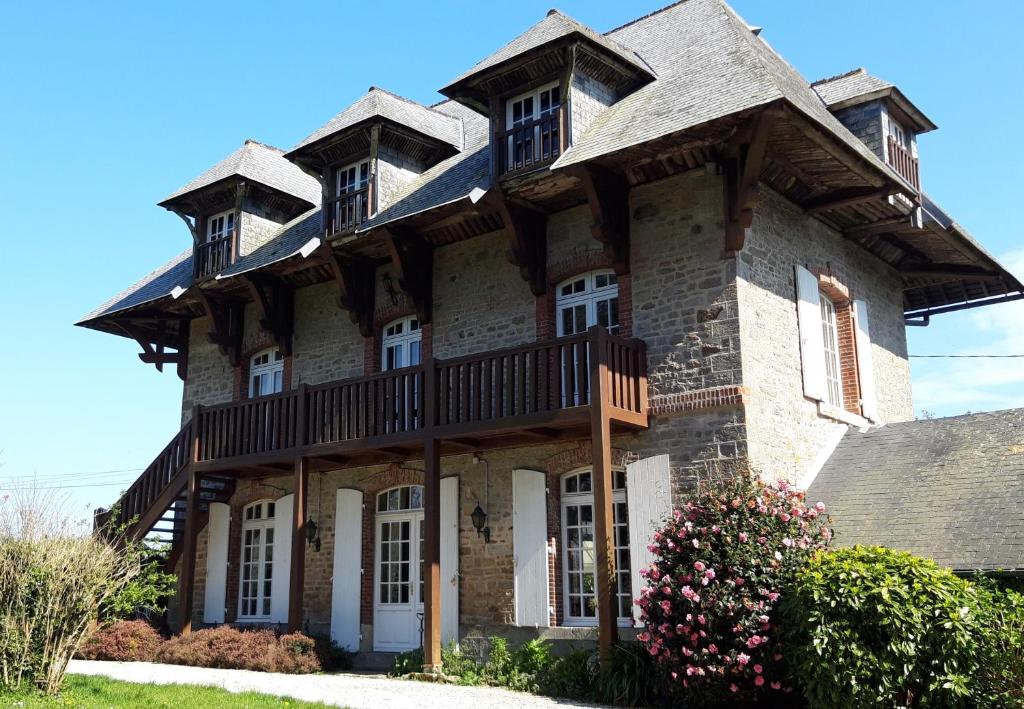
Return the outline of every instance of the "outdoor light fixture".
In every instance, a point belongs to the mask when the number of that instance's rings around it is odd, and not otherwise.
[[[478,500],[477,504],[471,515],[471,519],[475,528],[479,535],[483,535],[485,544],[490,542],[490,529],[487,525],[487,514],[484,508],[482,508]],[[486,503],[489,507],[489,463],[478,453],[473,453],[473,465],[483,464],[485,468],[484,482]]]
[[[385,273],[382,279],[384,289],[390,298],[393,305],[398,304],[398,296],[399,294],[394,284],[393,279],[390,273]]]
[[[314,546],[316,551],[320,551],[320,540],[318,534],[318,527],[315,521],[310,516],[305,525],[305,529],[307,542],[310,546]]]

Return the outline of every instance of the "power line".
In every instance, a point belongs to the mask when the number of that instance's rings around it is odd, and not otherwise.
[[[928,355],[910,354],[909,357],[914,358],[1024,358],[1024,354],[1007,354],[1003,355],[997,354],[942,354]]]
[[[13,480],[21,480],[30,481],[34,480],[45,481],[60,481],[60,479],[75,479],[107,477],[114,475],[129,473],[137,473],[142,471],[146,468],[132,468],[128,469],[124,469],[75,473],[56,473],[34,474],[25,474],[10,476],[6,479]]]
[[[77,488],[105,487],[114,486],[127,486],[135,481],[127,480],[128,481],[109,482],[91,483],[68,485],[36,486],[29,487],[29,489],[40,490],[57,490]],[[0,491],[20,491],[27,486],[17,486],[15,487],[0,487]]]

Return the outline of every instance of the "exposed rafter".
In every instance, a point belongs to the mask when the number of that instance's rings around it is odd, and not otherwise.
[[[773,105],[757,113],[745,128],[734,135],[722,152],[725,198],[725,232],[724,255],[730,257],[742,250],[745,241],[746,231],[752,224],[753,216],[759,197],[758,185],[767,150],[768,138],[773,126],[781,115],[779,107]]]
[[[898,268],[903,275],[912,276],[935,277],[968,278],[995,278],[1001,276],[998,272],[976,266],[958,264],[936,263],[920,263],[904,262],[899,264]]]
[[[806,213],[813,214],[832,209],[886,199],[892,191],[888,189],[879,189],[872,187],[854,187],[835,191],[807,201],[802,205]]]
[[[375,305],[375,285],[374,278],[377,265],[368,259],[342,258],[328,244],[321,248],[323,262],[327,265],[334,283],[338,290],[338,305],[349,313],[352,322],[357,324],[363,337],[370,337],[373,333],[373,313]]]
[[[492,207],[502,219],[504,232],[509,246],[508,261],[520,269],[521,276],[529,285],[533,295],[541,295],[546,291],[547,217],[543,212],[523,203],[511,200],[497,188],[492,188],[485,197],[486,203]]]
[[[431,245],[416,232],[410,229],[389,226],[383,230],[392,265],[400,288],[412,301],[418,318],[423,323],[430,323],[432,311],[433,253]]]
[[[616,273],[622,275],[629,272],[629,251],[630,247],[629,232],[630,217],[629,212],[629,183],[625,177],[597,164],[584,164],[569,168],[569,173],[580,180],[592,217],[591,231],[595,239],[600,242]]]
[[[231,366],[238,366],[240,362],[243,330],[244,304],[242,300],[215,295],[201,288],[196,288],[195,292],[201,306],[210,326],[208,337],[211,343],[218,345],[220,352],[228,357]]]
[[[248,273],[243,278],[259,310],[259,323],[261,328],[271,334],[280,351],[283,356],[290,356],[292,352],[292,339],[294,331],[294,288],[285,281],[270,274],[256,273]]]

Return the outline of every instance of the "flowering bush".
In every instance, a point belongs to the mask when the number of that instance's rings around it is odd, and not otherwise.
[[[314,640],[300,633],[295,633],[278,636],[272,630],[239,630],[225,626],[195,631],[187,635],[173,637],[161,645],[156,656],[158,662],[204,667],[298,674],[317,672],[323,669],[316,652]]]
[[[133,621],[118,621],[106,626],[97,626],[87,635],[75,654],[78,659],[118,661],[153,661],[162,640],[160,633],[146,621],[135,620]]]
[[[718,487],[698,493],[664,528],[655,533],[649,548],[657,557],[649,569],[640,571],[648,583],[638,600],[647,629],[637,637],[675,682],[708,699],[751,700],[769,692],[792,691],[785,678],[780,644],[775,629],[777,606],[799,567],[814,550],[826,547],[831,535],[823,505],[807,508],[803,494],[783,482],[771,484],[750,476],[741,476]]]

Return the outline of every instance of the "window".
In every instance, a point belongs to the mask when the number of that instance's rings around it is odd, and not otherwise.
[[[384,328],[382,344],[382,370],[387,371],[417,365],[421,363],[421,349],[422,333],[419,321],[414,315],[393,321]]]
[[[280,393],[283,389],[283,371],[284,360],[278,348],[266,349],[253,356],[250,363],[250,377],[249,396],[254,397]]]
[[[826,383],[826,400],[831,404],[839,408],[843,408],[843,398],[840,359],[840,352],[837,322],[836,305],[826,293],[820,291],[819,296],[824,352]]]
[[[383,605],[407,604],[411,602],[422,603],[424,594],[423,580],[424,526],[422,507],[422,486],[412,484],[381,492],[377,497],[379,541],[378,564],[379,603]],[[418,540],[414,540],[413,533],[418,535]],[[417,595],[413,598],[413,587]]]
[[[585,470],[568,474],[562,478],[562,499],[563,589],[566,624],[594,624],[597,620],[596,577],[596,553],[594,537],[594,504],[591,470]],[[617,594],[617,614],[620,621],[628,623],[631,616],[632,595],[631,590],[628,522],[625,487],[625,473],[619,469],[612,472],[612,496]]]
[[[560,85],[555,82],[509,100],[506,104],[506,127],[510,132],[507,139],[506,170],[513,170],[556,157],[560,151],[560,136],[559,113],[561,102]]]
[[[888,122],[889,126],[889,132],[896,144],[905,149],[909,149],[909,144],[906,131],[904,129],[901,124],[894,120],[890,117]]]
[[[559,285],[556,294],[557,336],[564,336],[582,333],[594,325],[601,325],[614,334],[618,332],[619,327],[618,290],[617,277],[613,271],[594,271],[565,281]]]
[[[235,220],[235,211],[229,210],[212,216],[207,219],[207,242],[209,243],[234,236]]]
[[[347,229],[363,222],[368,218],[368,202],[366,189],[369,181],[369,161],[362,161],[337,169],[335,173],[335,204],[334,211],[335,231]]]
[[[270,501],[260,501],[248,505],[243,511],[239,614],[240,619],[257,620],[269,620],[271,613],[271,597],[273,570],[274,528],[275,502]]]

